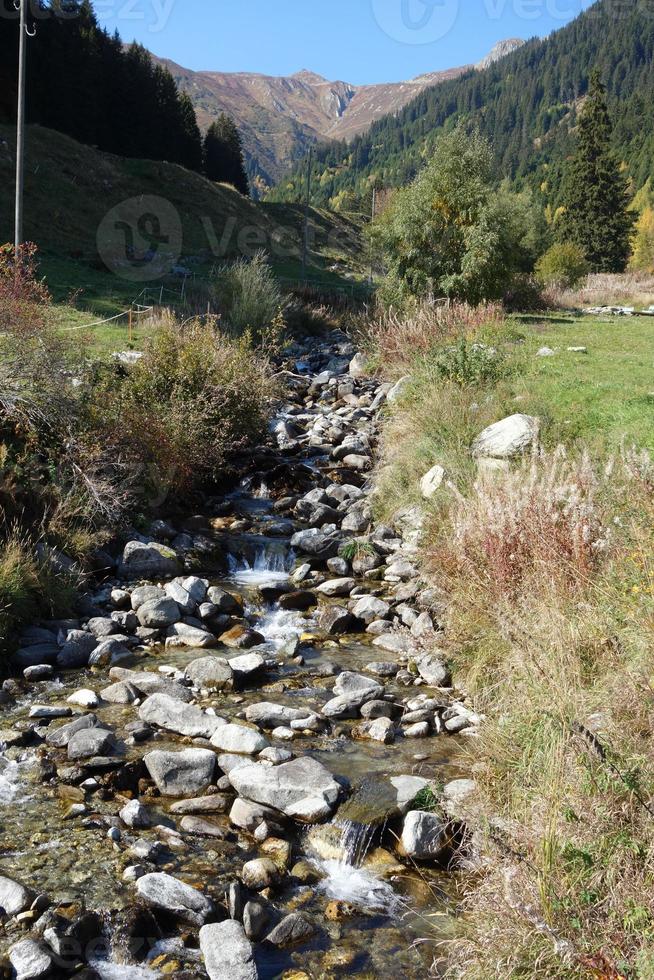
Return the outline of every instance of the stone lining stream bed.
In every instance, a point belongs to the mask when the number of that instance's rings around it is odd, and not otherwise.
[[[0,908],[4,912],[0,974],[30,980],[52,976],[218,978],[426,977],[433,964],[437,939],[450,936],[466,834],[456,808],[472,788],[459,746],[480,721],[457,697],[447,672],[437,595],[421,584],[415,558],[421,515],[408,510],[390,527],[374,526],[368,493],[381,411],[393,388],[361,375],[360,360],[343,334],[308,349],[298,346],[286,366],[289,398],[271,428],[271,442],[246,462],[242,486],[226,497],[207,501],[206,512],[172,525],[162,520],[126,543],[108,579],[89,594],[77,621],[35,624],[22,636],[14,677],[5,683],[0,736]],[[420,791],[429,785],[441,788],[439,804],[420,810]]]

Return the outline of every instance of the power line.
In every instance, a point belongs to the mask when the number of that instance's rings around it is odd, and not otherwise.
[[[23,242],[23,208],[24,186],[24,173],[25,113],[25,99],[27,40],[28,35],[26,17],[28,0],[15,0],[15,5],[20,11],[19,65],[18,84],[17,127],[16,172],[15,225],[15,243],[16,257]]]

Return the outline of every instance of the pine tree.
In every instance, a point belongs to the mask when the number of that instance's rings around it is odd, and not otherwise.
[[[205,174],[211,180],[230,184],[243,195],[249,196],[249,183],[243,159],[243,149],[240,135],[232,119],[225,114],[221,114],[217,121],[210,126],[205,138],[204,147],[204,156]]]
[[[611,149],[612,128],[606,100],[606,92],[597,70],[591,76],[588,97],[579,118],[577,151],[567,166],[563,181],[561,203],[564,209],[558,228],[558,238],[581,246],[591,268],[595,271],[608,272],[624,272],[629,256],[634,214],[628,210],[629,198],[626,180]]]

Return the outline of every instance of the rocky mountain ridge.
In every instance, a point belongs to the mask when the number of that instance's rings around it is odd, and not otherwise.
[[[160,59],[172,73],[180,88],[188,93],[195,106],[200,126],[205,130],[221,112],[226,112],[234,118],[242,134],[249,173],[267,184],[275,183],[293,163],[302,157],[312,143],[326,139],[350,139],[364,131],[378,118],[398,111],[423,90],[476,68],[482,69],[522,44],[518,38],[500,42],[481,62],[424,74],[408,81],[356,86],[341,80],[331,81],[307,69],[303,69],[290,76],[271,76],[255,73],[226,73],[207,71],[194,72],[169,60]]]

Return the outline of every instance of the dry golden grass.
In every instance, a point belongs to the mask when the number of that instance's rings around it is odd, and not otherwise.
[[[621,274],[612,274],[602,273],[590,274],[582,285],[572,289],[548,289],[547,298],[550,306],[574,309],[613,305],[634,305],[638,307],[647,307],[654,302],[654,275],[644,272],[632,272]]]

